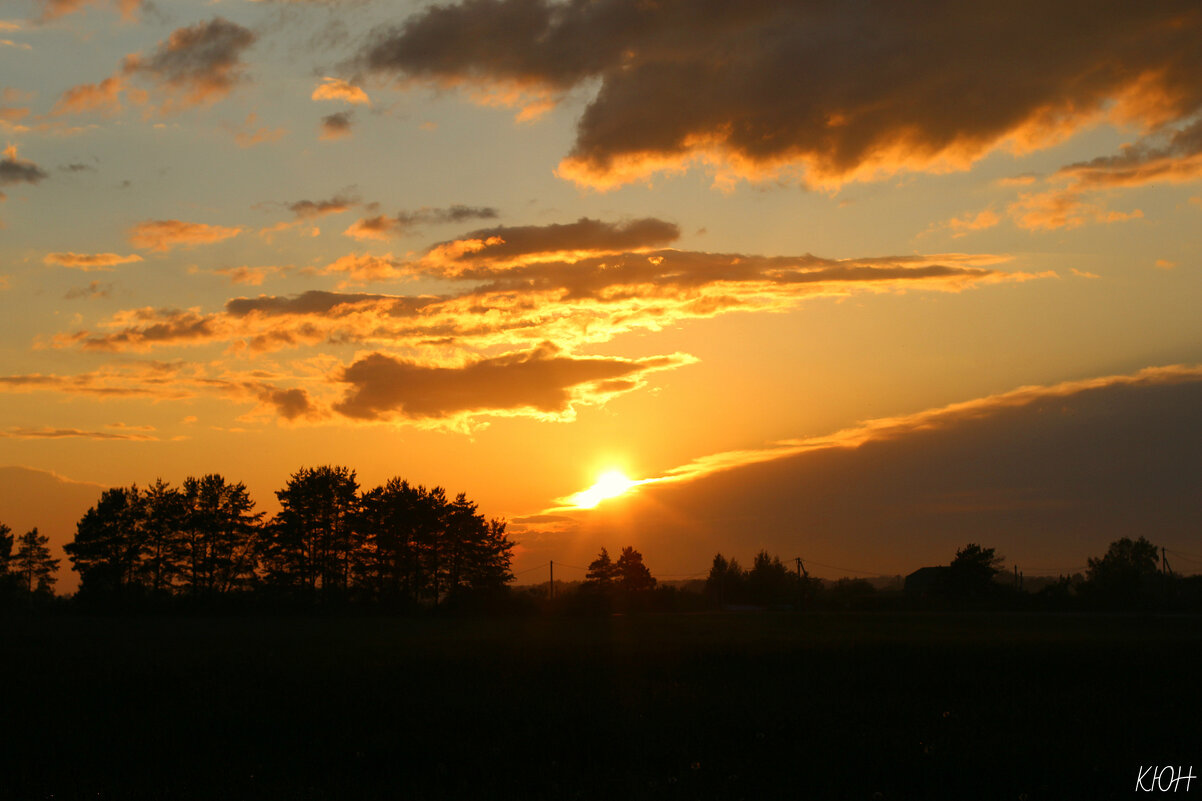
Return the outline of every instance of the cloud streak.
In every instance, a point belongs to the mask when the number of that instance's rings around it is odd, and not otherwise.
[[[166,252],[177,246],[192,246],[219,242],[237,236],[242,230],[238,227],[228,227],[175,220],[152,220],[137,224],[129,231],[129,242],[136,247],[159,252]]]

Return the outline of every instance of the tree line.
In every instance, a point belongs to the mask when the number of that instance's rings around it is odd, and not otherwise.
[[[142,489],[135,485],[110,489],[85,513],[65,551],[80,579],[80,601],[144,602],[180,597],[205,603],[234,596],[317,602],[353,601],[403,605],[430,605],[498,592],[511,578],[511,542],[503,520],[485,518],[463,492],[450,499],[443,488],[414,485],[398,478],[361,492],[354,471],[338,465],[299,469],[276,494],[281,511],[269,519],[256,510],[244,484],[233,483],[216,474],[187,478],[178,488],[159,480]]]

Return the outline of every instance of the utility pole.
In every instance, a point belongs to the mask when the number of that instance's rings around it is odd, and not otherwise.
[[[796,568],[799,588],[799,602],[798,607],[799,611],[804,605],[806,593],[806,581],[802,579],[808,579],[808,571],[805,570],[801,557],[795,557]]]
[[[549,564],[550,570],[549,595],[549,600],[554,601],[554,588],[553,565],[553,560],[550,560]]]

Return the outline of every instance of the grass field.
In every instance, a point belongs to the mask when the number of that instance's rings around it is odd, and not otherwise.
[[[864,614],[715,614],[580,618],[424,619],[288,617],[264,619],[62,618],[0,620],[4,689],[0,796],[18,799],[375,799],[737,799],[870,798],[1045,799],[1130,797],[1141,765],[1202,765],[1201,620],[1187,617]]]

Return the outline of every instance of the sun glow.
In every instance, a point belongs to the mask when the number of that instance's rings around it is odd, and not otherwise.
[[[593,486],[574,495],[568,499],[572,505],[578,508],[593,508],[604,500],[622,495],[641,482],[630,479],[619,470],[608,470],[600,475]]]

